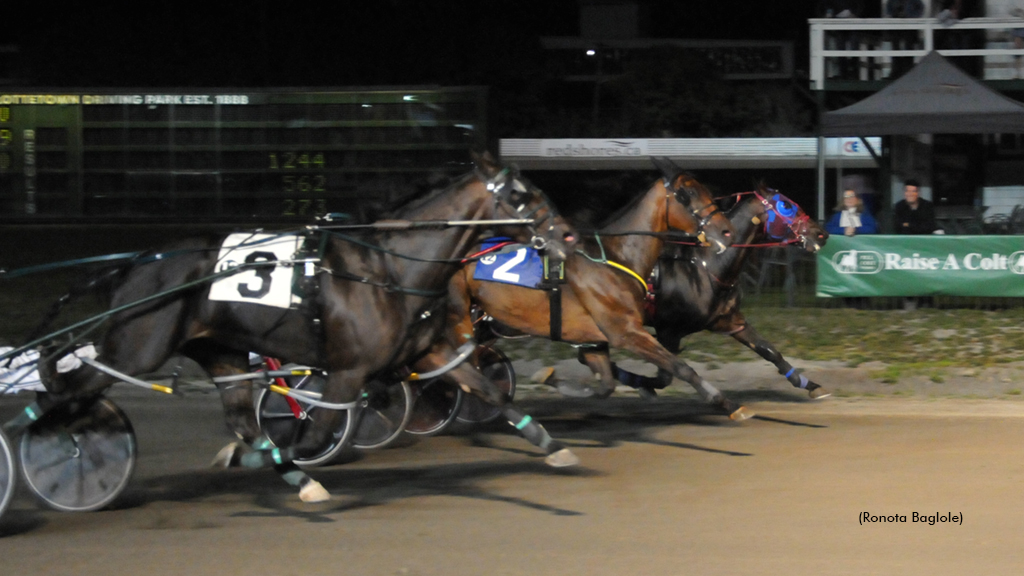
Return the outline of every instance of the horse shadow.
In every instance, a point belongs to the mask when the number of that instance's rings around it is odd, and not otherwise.
[[[527,412],[542,422],[551,434],[570,446],[596,446],[613,447],[624,442],[643,442],[734,455],[733,451],[712,449],[692,444],[667,442],[653,437],[656,432],[666,427],[687,426],[698,426],[707,428],[744,426],[743,422],[736,422],[695,396],[662,396],[651,402],[633,397],[613,397],[606,399],[582,398],[564,398],[525,399],[518,402]],[[797,398],[791,393],[768,390],[749,390],[730,394],[730,398],[745,404],[756,402],[804,403],[808,400]],[[778,418],[766,415],[754,415],[755,421],[813,429],[828,428],[826,424]],[[491,423],[485,430],[496,433],[503,422]]]
[[[284,484],[276,473],[270,470],[222,469],[199,470],[153,477],[130,486],[114,505],[112,509],[132,509],[159,502],[200,502],[227,494],[242,495],[253,508],[231,513],[230,517],[259,518],[292,517],[315,523],[335,522],[339,514],[379,506],[406,499],[428,496],[457,497],[503,503],[558,516],[579,516],[584,512],[548,504],[538,500],[509,496],[481,487],[487,480],[518,475],[554,475],[595,476],[601,473],[581,467],[568,472],[553,469],[542,463],[543,454],[534,454],[530,462],[483,462],[390,467],[382,469],[368,469],[356,466],[346,467],[350,462],[315,469],[310,473],[332,493],[332,500],[319,504],[305,504],[298,501],[293,488]]]

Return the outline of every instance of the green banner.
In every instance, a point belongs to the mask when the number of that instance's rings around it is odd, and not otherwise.
[[[832,235],[817,257],[817,297],[915,296],[940,295],[999,297],[1024,297],[1024,236],[866,235],[850,237]]]

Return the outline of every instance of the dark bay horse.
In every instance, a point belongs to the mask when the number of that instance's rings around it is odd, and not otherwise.
[[[732,225],[714,203],[709,191],[692,177],[671,166],[656,162],[665,175],[612,218],[593,237],[583,236],[580,250],[566,261],[565,279],[569,288],[561,293],[561,332],[552,336],[549,296],[545,291],[474,279],[476,263],[469,264],[451,280],[449,301],[451,329],[449,339],[454,343],[464,342],[473,331],[470,309],[474,303],[503,326],[533,336],[558,338],[572,343],[599,345],[592,348],[581,348],[581,360],[591,367],[599,384],[597,395],[606,396],[616,387],[607,347],[627,350],[690,383],[711,403],[735,419],[746,419],[750,411],[733,403],[660,344],[644,328],[644,304],[647,291],[646,279],[655,265],[664,245],[663,234],[672,229],[690,233],[703,232],[711,250],[724,251],[732,238]],[[429,355],[421,362],[430,363]]]
[[[815,253],[827,242],[828,234],[795,203],[774,191],[761,186],[757,191],[742,194],[739,202],[727,213],[736,231],[736,242],[724,253],[716,253],[701,246],[670,244],[660,258],[655,289],[655,310],[649,324],[655,328],[657,339],[665,348],[674,353],[681,352],[681,341],[685,336],[704,330],[731,336],[776,366],[793,386],[806,390],[811,398],[818,399],[830,395],[827,391],[795,370],[772,344],[759,335],[740,311],[741,293],[739,282],[744,263],[758,246],[789,244],[799,245],[808,252]],[[661,368],[657,378],[642,377],[615,367],[619,380],[650,395],[671,383],[673,375]]]
[[[149,374],[176,352],[194,359],[213,376],[248,372],[248,351],[328,371],[321,401],[330,405],[351,405],[367,381],[373,378],[387,380],[434,345],[445,326],[444,308],[449,280],[484,233],[482,226],[464,225],[407,230],[401,222],[508,219],[525,220],[526,224],[492,226],[493,231],[544,248],[552,258],[564,259],[575,246],[575,232],[560,218],[546,197],[513,170],[499,166],[487,155],[474,157],[476,169],[450,185],[411,201],[391,214],[393,230],[337,231],[327,227],[311,229],[312,263],[296,256],[294,264],[313,281],[298,309],[211,300],[209,278],[217,268],[222,237],[187,240],[142,257],[125,267],[111,294],[109,328],[100,342],[98,362],[127,375]],[[302,501],[319,501],[330,498],[325,489],[296,467],[293,460],[318,454],[338,425],[339,411],[325,408],[309,431],[296,445],[275,449],[259,431],[254,414],[251,385],[221,385],[220,390],[228,423],[253,449],[238,460],[251,468],[274,466],[288,483],[299,488]],[[46,365],[48,391],[4,427],[11,435],[20,432],[49,409],[76,399],[100,394],[117,380],[90,365],[62,374]],[[455,369],[461,381],[503,409],[525,435],[547,451],[551,465],[572,465],[576,458],[492,386],[483,375],[464,364]],[[261,291],[269,281],[272,264],[254,268],[264,284],[237,287]],[[432,351],[448,360],[456,357],[455,349],[435,346]],[[172,291],[196,282],[192,289]]]

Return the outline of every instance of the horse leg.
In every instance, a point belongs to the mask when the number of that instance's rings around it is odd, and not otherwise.
[[[657,368],[658,372],[655,377],[649,377],[627,371],[612,362],[611,367],[614,377],[618,382],[635,389],[642,398],[652,400],[657,398],[657,390],[663,389],[670,386],[675,376],[672,371],[661,367]],[[657,331],[657,341],[674,356],[678,355],[681,349],[682,334],[672,331],[662,329]]]
[[[628,325],[617,331],[607,333],[611,346],[632,351],[648,361],[669,372],[675,377],[687,382],[708,402],[729,415],[731,420],[744,420],[754,416],[752,411],[726,398],[721,392],[700,376],[688,365],[658,343],[653,336],[640,327]]]
[[[313,421],[312,425],[295,445],[285,448],[278,448],[262,433],[252,445],[254,450],[241,456],[240,461],[241,465],[248,468],[273,467],[289,485],[299,488],[299,497],[301,501],[311,503],[329,500],[330,495],[319,482],[313,479],[295,464],[293,460],[311,457],[321,452],[331,440],[331,435],[340,424],[340,415],[338,410],[320,409],[318,418]],[[321,401],[330,404],[345,404],[355,402],[367,375],[364,370],[336,370],[329,373]]]
[[[511,425],[517,429],[523,437],[547,453],[545,463],[553,467],[565,467],[579,464],[579,458],[560,442],[552,438],[543,426],[517,406],[488,379],[476,369],[466,363],[462,363],[441,377],[463,388],[465,392],[474,394],[489,404],[498,407]],[[431,353],[420,359],[415,365],[418,370],[426,371],[438,368],[445,364],[445,354],[440,353],[439,348],[436,344]]]
[[[614,392],[618,381],[630,386],[629,381],[624,381],[623,377],[637,376],[635,377],[642,378],[620,369],[611,362],[609,354],[609,347],[607,343],[579,346],[577,350],[577,358],[580,363],[589,367],[593,373],[596,381],[600,384],[600,388],[594,391],[594,396],[602,399],[610,396]]]
[[[808,379],[787,362],[781,353],[769,342],[759,335],[752,326],[746,323],[741,331],[731,334],[735,339],[756,352],[762,357],[775,365],[780,373],[795,387],[807,390],[811,399],[819,399],[831,396],[829,392],[816,383]]]
[[[231,442],[220,450],[212,461],[210,466],[227,468],[239,465],[241,455],[246,446],[252,447],[261,433],[255,416],[252,380],[216,383],[222,402],[226,426],[242,441]],[[207,340],[189,342],[184,353],[201,365],[211,377],[234,375],[250,372],[248,352],[240,352]]]

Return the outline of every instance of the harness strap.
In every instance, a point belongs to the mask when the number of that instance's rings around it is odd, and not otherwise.
[[[625,272],[629,274],[640,283],[645,293],[647,290],[647,283],[638,273],[623,265],[613,261],[608,260],[600,237],[596,232],[594,235],[601,253],[600,258],[595,258],[590,256],[580,249],[575,250],[577,253],[596,263],[602,263]]]
[[[549,306],[549,338],[553,341],[561,341],[562,329],[562,290],[561,286],[565,284],[564,262],[559,261],[556,267],[552,267],[548,255],[543,257],[543,280],[541,286],[548,292]]]
[[[556,342],[561,340],[562,328],[562,306],[561,289],[558,287],[553,287],[548,291],[549,297],[550,321],[549,336],[551,340]]]
[[[473,340],[468,340],[457,350],[458,354],[455,358],[445,365],[435,370],[423,374],[419,374],[414,372],[407,377],[409,381],[426,380],[437,377],[445,373],[450,371],[466,360],[475,350],[477,346]]]
[[[645,292],[647,291],[647,283],[639,274],[627,267],[623,265],[613,261],[608,260],[604,262],[604,263],[612,267],[625,272],[632,276],[636,280],[639,282]]]

